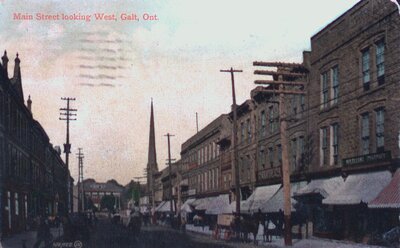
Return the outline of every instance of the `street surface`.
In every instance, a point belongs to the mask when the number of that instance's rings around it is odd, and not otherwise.
[[[142,227],[140,235],[136,237],[121,225],[112,223],[109,219],[100,219],[94,232],[93,231],[89,241],[83,243],[83,248],[87,247],[96,248],[120,248],[127,247],[150,248],[166,248],[170,247],[179,248],[184,248],[188,247],[192,248],[203,247],[211,248],[218,247],[230,247],[229,245],[214,241],[209,237],[197,235],[188,235],[182,232],[170,229],[165,227],[155,226]]]

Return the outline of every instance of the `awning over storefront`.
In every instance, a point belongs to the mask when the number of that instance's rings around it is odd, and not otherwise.
[[[223,194],[225,195],[219,195],[219,196],[212,199],[210,203],[208,208],[207,208],[205,213],[207,214],[214,215],[222,214],[226,212],[226,208],[227,210],[229,207],[229,195],[227,194]]]
[[[171,212],[171,208],[170,203],[172,201],[165,201],[163,202],[156,208],[156,212]],[[175,211],[175,205],[173,200],[172,202],[172,209],[174,213]]]
[[[165,203],[165,201],[163,201],[155,208],[155,212],[159,212],[158,211]]]
[[[325,199],[323,201],[324,204],[337,205],[354,205],[362,203],[368,203],[374,199],[381,192],[384,187],[388,185],[392,177],[390,171],[380,171],[382,172],[362,173],[364,174],[349,175],[346,179],[343,185]]]
[[[236,212],[236,201],[232,201],[229,206],[230,207],[225,209],[225,214],[237,213]],[[248,211],[243,210],[247,208],[248,208],[246,201],[241,201],[240,204],[240,212],[243,214],[248,214]]]
[[[182,205],[180,210],[183,212],[187,213],[191,213],[192,212],[192,208],[191,204],[197,199],[192,198],[191,199],[187,199],[183,205]]]
[[[296,197],[298,196],[302,196],[314,194],[320,194],[323,198],[327,198],[330,195],[334,194],[337,189],[341,187],[344,183],[344,179],[341,177],[332,177],[334,178],[324,179],[319,179],[313,180],[308,184],[304,187],[299,189],[298,191],[294,192],[294,196]]]
[[[275,184],[277,185],[272,185],[257,187],[249,198],[245,201],[243,205],[242,212],[246,213],[247,212],[251,213],[258,212],[260,208],[261,209],[263,205],[265,205],[267,201],[271,199],[271,198],[279,189],[281,185],[279,184]]]
[[[284,210],[284,198],[283,187],[282,185],[279,189],[269,200],[262,204],[261,208],[261,212],[266,213],[275,213],[280,211],[278,210]],[[300,182],[291,183],[291,196],[293,196],[293,192],[295,192],[307,185],[307,182],[304,181]],[[291,198],[292,207],[292,211],[296,211],[295,210],[293,206],[297,202],[295,199]]]
[[[208,197],[204,198],[196,199],[192,204],[193,207],[197,210],[204,210],[208,209],[209,206],[211,202],[214,198],[217,198],[215,197]]]
[[[400,208],[400,169],[398,169],[394,175],[390,182],[378,195],[375,199],[371,201],[368,207],[373,208]]]

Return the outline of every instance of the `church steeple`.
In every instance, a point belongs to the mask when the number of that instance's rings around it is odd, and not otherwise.
[[[154,205],[154,177],[158,170],[156,151],[155,138],[154,117],[153,105],[153,101],[151,98],[151,107],[150,120],[149,141],[148,155],[147,172],[147,181],[148,191],[150,196],[150,200]]]
[[[151,100],[151,104],[150,123],[149,144],[148,155],[148,166],[151,166],[154,171],[152,172],[158,172],[157,159],[156,152],[155,137],[154,120],[153,101],[154,100]]]

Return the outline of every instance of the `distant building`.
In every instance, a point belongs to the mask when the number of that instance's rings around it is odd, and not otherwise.
[[[111,195],[115,197],[115,209],[121,209],[121,200],[122,194],[124,190],[124,187],[114,180],[110,180],[104,183],[101,183],[97,182],[93,179],[87,179],[83,181],[84,189],[84,191],[86,198],[92,202],[94,206],[100,210],[101,210],[101,205],[100,207],[101,200],[104,196],[109,195]]]

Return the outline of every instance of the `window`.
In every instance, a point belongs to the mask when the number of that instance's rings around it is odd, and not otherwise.
[[[298,146],[300,158],[300,163],[304,163],[304,160],[303,162],[304,158],[305,150],[304,137],[302,136],[300,136],[298,140]]]
[[[259,167],[260,165],[263,169],[265,166],[265,154],[264,147],[261,147],[259,151]]]
[[[270,132],[271,134],[275,132],[274,117],[274,111],[273,106],[270,106],[269,109],[269,122]]]
[[[327,108],[328,106],[328,94],[329,90],[328,85],[328,72],[326,72],[321,75],[321,98],[322,108]]]
[[[8,218],[8,228],[11,229],[11,225],[12,221],[11,216],[11,192],[9,191],[7,191],[7,202]]]
[[[364,90],[369,90],[370,74],[370,61],[369,50],[368,48],[362,51],[362,72],[363,80]]]
[[[332,68],[332,98],[333,104],[337,104],[339,95],[339,73],[338,66],[336,66]]]
[[[251,133],[251,124],[250,119],[247,119],[247,135],[248,143],[251,143],[252,134]]]
[[[278,158],[278,164],[281,165],[282,163],[282,149],[281,145],[279,145],[277,146]]]
[[[265,111],[262,111],[261,114],[261,136],[264,137],[265,137],[266,133],[266,116]]]
[[[370,114],[366,113],[362,115],[361,131],[362,147],[362,155],[369,154],[369,141],[370,137],[369,130],[369,115]]]
[[[378,84],[380,85],[384,83],[385,66],[384,65],[384,55],[385,45],[384,40],[380,40],[380,41],[376,43],[376,64],[377,74]]]
[[[385,109],[381,108],[377,110],[376,111],[376,144],[377,152],[383,152],[384,150],[384,110]]]
[[[301,112],[304,112],[305,108],[305,97],[302,93],[302,95],[300,95],[300,102]]]
[[[336,165],[338,164],[338,146],[339,148],[338,137],[339,126],[336,122],[335,124],[331,125],[331,129],[332,137],[331,141],[332,151],[332,155],[331,164]]]
[[[245,126],[243,122],[241,124],[241,142],[244,142],[245,138]]]
[[[271,148],[268,148],[268,155],[269,159],[270,167],[273,167],[274,159],[274,154],[273,147],[269,147]]]
[[[320,133],[320,138],[321,156],[321,165],[325,165],[327,164],[328,152],[328,138],[327,133],[328,135],[328,131],[327,127],[323,127],[325,128],[321,128]]]
[[[291,155],[291,159],[292,171],[296,171],[295,170],[297,166],[297,141],[296,139],[292,139],[291,142],[290,149],[291,147],[290,151]]]
[[[19,204],[18,193],[14,193],[15,205],[15,215],[19,215]]]

